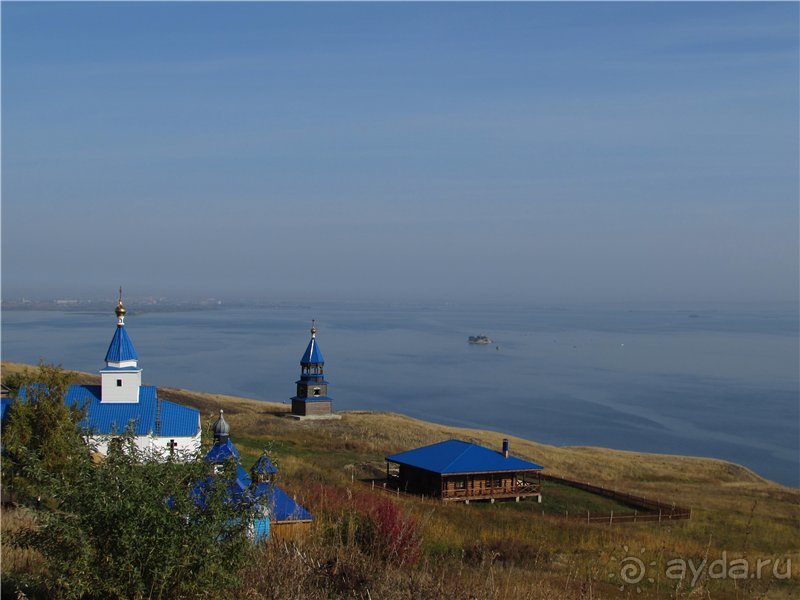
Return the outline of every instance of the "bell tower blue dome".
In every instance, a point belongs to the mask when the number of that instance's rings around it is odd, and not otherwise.
[[[302,373],[317,373],[322,374],[324,367],[324,359],[316,339],[316,333],[315,320],[312,319],[311,338],[305,352],[300,361]]]
[[[118,303],[115,309],[115,313],[117,317],[117,326],[106,354],[105,359],[106,366],[100,371],[101,377],[101,403],[138,403],[141,387],[141,378],[142,370],[138,366],[138,356],[131,340],[126,330],[124,321],[127,311],[122,300],[122,289],[120,286]]]

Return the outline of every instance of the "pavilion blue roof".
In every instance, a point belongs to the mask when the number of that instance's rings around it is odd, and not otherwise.
[[[301,365],[320,364],[324,364],[324,358],[320,350],[315,337],[312,337],[302,358],[301,359]]]
[[[138,357],[124,325],[118,325],[107,352],[105,362],[119,362],[131,360],[138,360]]]
[[[386,461],[407,465],[440,474],[475,473],[540,470],[543,466],[511,456],[505,458],[501,452],[463,441],[452,439],[386,457]]]

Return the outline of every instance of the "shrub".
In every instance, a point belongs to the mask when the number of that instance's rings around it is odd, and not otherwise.
[[[386,563],[397,565],[415,564],[421,556],[421,539],[417,522],[386,497],[381,497],[369,492],[346,490],[322,484],[311,487],[304,500],[316,513],[327,517],[322,526],[326,536],[346,546],[355,545],[363,552],[378,557]]]
[[[246,534],[250,521],[249,506],[231,503],[226,483],[233,477],[234,464],[204,488],[201,502],[193,492],[208,473],[208,465],[197,456],[185,463],[163,461],[159,455],[139,451],[132,435],[124,433],[119,444],[111,444],[107,458],[94,465],[78,427],[80,413],[63,406],[64,376],[57,367],[40,367],[40,381],[27,384],[26,400],[14,403],[4,435],[3,476],[29,511],[30,518],[2,541],[15,547],[20,555],[41,556],[46,567],[4,574],[4,583],[12,581],[18,590],[49,598],[151,598],[224,595],[226,587],[234,583],[251,546]]]

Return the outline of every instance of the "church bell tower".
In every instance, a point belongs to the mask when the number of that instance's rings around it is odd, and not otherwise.
[[[296,396],[291,398],[292,404],[292,415],[300,417],[315,417],[331,415],[332,405],[332,400],[327,394],[328,383],[324,376],[324,359],[316,339],[316,332],[315,321],[312,320],[311,339],[300,361],[301,369],[301,377],[296,383]]]
[[[120,288],[118,304],[115,310],[117,318],[117,328],[108,349],[105,359],[106,367],[100,370],[101,380],[101,403],[139,403],[142,375],[142,369],[138,367],[138,357],[131,340],[125,328],[124,319],[127,312],[122,301],[122,288]]]

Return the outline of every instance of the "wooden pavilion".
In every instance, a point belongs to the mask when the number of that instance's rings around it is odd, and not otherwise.
[[[437,497],[447,501],[502,500],[536,497],[541,503],[541,484],[539,474],[544,467],[509,455],[508,440],[504,440],[502,452],[467,442],[453,439],[386,457],[387,465],[387,484],[405,492]]]

